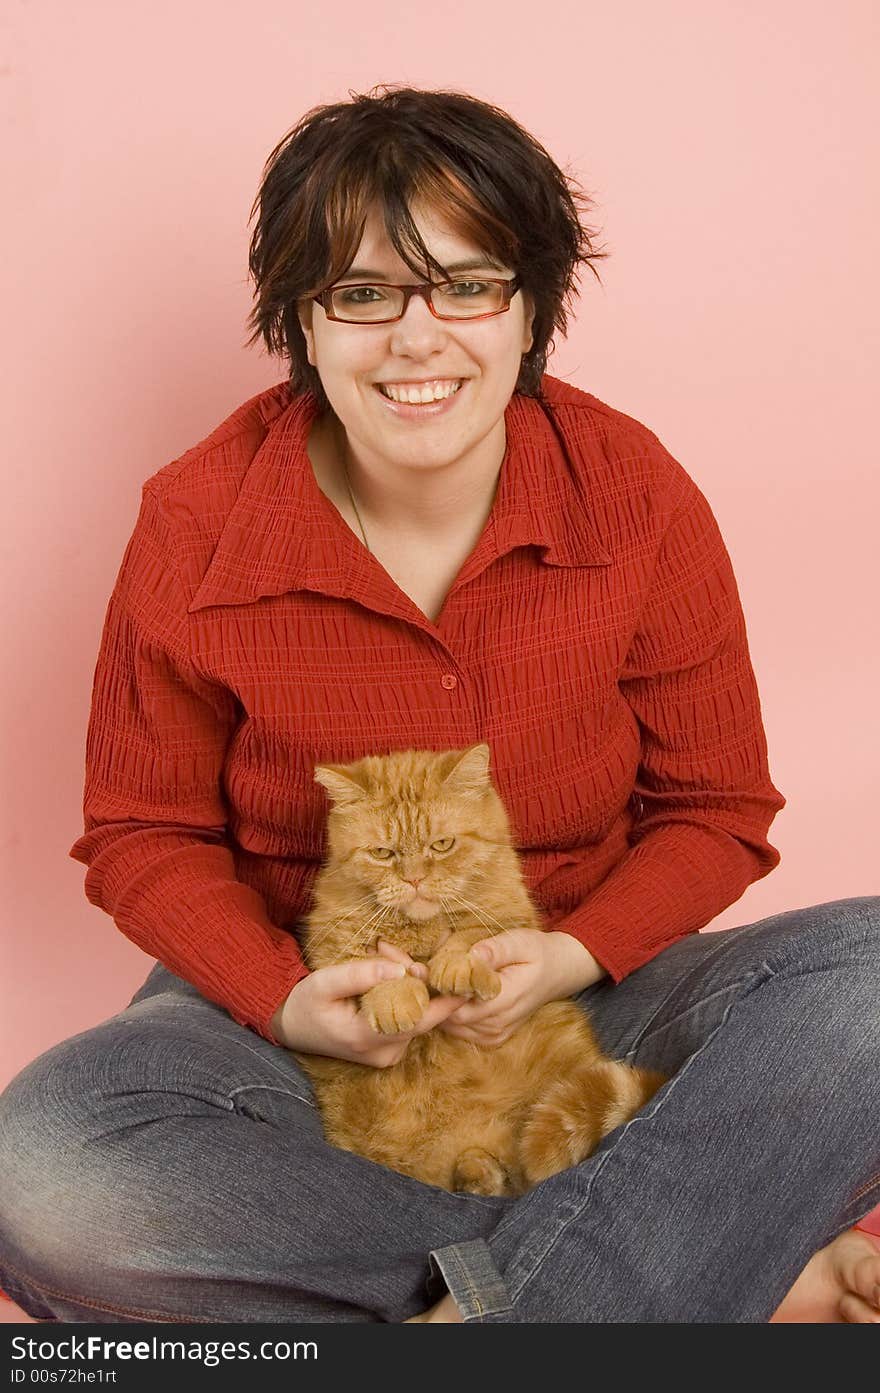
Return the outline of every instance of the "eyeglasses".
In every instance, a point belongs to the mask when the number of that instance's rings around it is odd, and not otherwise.
[[[508,311],[512,297],[520,287],[520,277],[508,279],[468,280],[463,279],[438,283],[428,282],[410,285],[394,285],[378,283],[362,283],[332,287],[310,297],[322,306],[328,319],[349,323],[385,323],[397,321],[404,315],[411,296],[418,295],[423,298],[434,316],[443,320],[469,320],[485,318]]]

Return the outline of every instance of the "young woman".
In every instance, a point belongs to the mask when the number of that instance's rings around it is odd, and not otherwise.
[[[780,860],[766,833],[784,799],[772,783],[745,628],[729,558],[705,497],[647,427],[544,371],[576,269],[597,259],[571,186],[546,152],[504,112],[461,94],[398,89],[311,111],[274,151],[264,173],[250,263],[258,290],[253,333],[290,360],[289,378],[242,405],[207,438],[149,479],[106,615],[88,734],[84,833],[70,853],[87,865],[86,894],[157,962],[126,1009],[33,1060],[0,1097],[0,1285],[35,1317],[67,1320],[651,1322],[877,1321],[880,1245],[853,1227],[880,1199],[878,1136],[880,900],[866,896],[817,905],[717,934],[696,933]],[[384,974],[418,969],[379,941],[365,957],[308,973],[294,935],[322,855],[326,808],[313,766],[401,748],[458,748],[485,739],[545,932],[505,932],[486,944],[504,989],[483,1005],[435,997],[421,1025],[492,1047],[543,1002],[572,995],[585,1006],[607,1052],[671,1075],[649,1104],[586,1159],[517,1199],[445,1193],[327,1144],[294,1047],[382,1067],[402,1057],[414,1033],[375,1037],[357,1012],[357,998]]]

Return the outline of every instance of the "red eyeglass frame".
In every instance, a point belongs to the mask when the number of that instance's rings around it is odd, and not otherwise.
[[[457,283],[453,281],[437,282],[425,282],[407,285],[399,285],[372,281],[333,286],[308,298],[321,305],[327,318],[336,322],[372,325],[396,322],[405,315],[411,296],[421,295],[433,316],[444,322],[473,322],[508,311],[512,297],[521,287],[521,279],[517,274],[508,279],[479,276],[479,282],[498,284],[504,288],[504,302],[498,309],[484,314],[469,316],[444,316],[437,313],[430,299],[430,292],[438,286]],[[360,288],[375,285],[404,292],[404,301],[400,314],[387,319],[358,321],[344,319],[332,312],[332,297],[335,290]]]

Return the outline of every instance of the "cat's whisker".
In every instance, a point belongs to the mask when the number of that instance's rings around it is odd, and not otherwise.
[[[375,900],[373,895],[368,893],[360,900],[355,903],[352,908],[345,913],[334,918],[333,924],[341,924],[355,915],[362,913],[366,907],[375,905]]]
[[[462,912],[458,906],[463,905],[469,912],[472,906],[457,892],[448,888],[444,893],[444,903],[449,906],[449,911],[454,914]],[[457,905],[452,902],[457,901]]]
[[[342,961],[358,954],[358,950],[367,945],[378,935],[378,930],[391,914],[391,906],[380,906],[348,940],[340,955],[335,961]]]
[[[372,940],[378,937],[381,926],[389,917],[389,907],[380,907],[380,909],[367,920],[362,925],[351,938],[351,947],[360,948],[368,944]]]
[[[496,918],[483,908],[473,903],[454,891],[448,891],[447,893],[455,897],[461,905],[471,912],[476,917],[480,923],[488,925],[493,924],[497,926],[498,932],[505,932],[505,926]]]
[[[447,918],[453,921],[452,926],[454,932],[455,920],[458,913],[457,907],[448,900],[445,895],[438,893],[437,898]]]
[[[330,923],[319,933],[315,933],[312,938],[312,946],[322,943],[344,923],[345,919],[351,918],[355,914],[362,914],[373,900],[368,900],[365,904],[359,905],[358,910],[352,910],[350,915],[343,915],[339,918],[331,919]],[[360,933],[359,928],[352,931],[351,925],[347,925],[347,932]]]
[[[353,914],[360,912],[366,905],[379,906],[373,891],[367,890],[362,897],[353,901],[350,908],[343,914],[339,914],[338,918],[340,921],[349,917]]]
[[[505,925],[490,912],[484,905],[476,904],[461,894],[457,897],[472,913],[477,915],[482,920],[483,924],[492,924],[497,925],[498,933],[504,933],[505,929]]]
[[[341,924],[354,915],[363,912],[366,907],[374,904],[374,896],[367,894],[345,914],[335,917],[326,927],[319,931],[311,930],[310,935],[310,947],[314,948],[318,946]]]
[[[332,933],[336,932],[337,925],[340,924],[340,919],[334,919],[322,929],[309,928],[308,934],[309,950],[313,951],[324,944]]]

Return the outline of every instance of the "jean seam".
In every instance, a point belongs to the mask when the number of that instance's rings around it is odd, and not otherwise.
[[[234,1100],[239,1094],[248,1093],[256,1091],[278,1093],[297,1100],[316,1110],[316,1104],[310,1099],[290,1090],[275,1085],[261,1084],[247,1084],[234,1089],[228,1095],[230,1100]]]
[[[471,1205],[475,1203],[491,1208],[495,1206],[495,1200],[491,1197],[481,1196],[464,1191],[449,1191],[442,1187],[433,1188],[443,1188],[445,1196],[459,1200]],[[396,1172],[396,1174],[402,1175],[406,1178],[414,1179],[405,1172]],[[417,1181],[418,1184],[433,1184],[433,1182],[427,1182]],[[374,1164],[385,1164],[383,1163],[371,1162]]]
[[[250,1045],[246,1037],[250,1032],[244,1027],[239,1027],[245,1038],[237,1042],[240,1046],[256,1057],[262,1063],[266,1064],[283,1079],[287,1077],[283,1070],[275,1063],[273,1057],[262,1053]],[[212,1038],[217,1039],[224,1043],[228,1043],[228,1037],[208,1028],[205,1033]],[[282,1046],[276,1046],[275,1049],[282,1049]]]
[[[528,1283],[532,1281],[550,1252],[566,1229],[579,1218],[589,1204],[597,1179],[627,1131],[641,1121],[652,1118],[663,1107],[682,1078],[686,1075],[693,1064],[713,1041],[715,1036],[725,1023],[738,998],[734,998],[730,1002],[716,1027],[699,1048],[692,1054],[659,1092],[654,1106],[648,1111],[643,1108],[620,1129],[614,1143],[607,1149],[589,1182],[583,1199],[577,1210],[558,1224],[556,1230],[527,1274],[516,1289],[509,1285],[509,1279],[505,1276],[514,1303],[518,1300]],[[763,964],[742,980],[757,976],[767,965]]]
[[[880,1186],[880,1173],[877,1173],[868,1183],[853,1194],[851,1201],[853,1203],[857,1201],[874,1189]]]
[[[10,1263],[4,1263],[5,1268],[24,1284],[24,1293],[26,1297],[28,1288],[32,1288],[42,1296],[56,1297],[93,1310],[137,1317],[171,1323],[210,1323],[197,1316],[174,1314],[152,1311],[146,1311],[100,1302],[55,1288],[46,1286],[27,1275]]]
[[[643,1044],[649,1040],[655,1041],[661,1037],[664,1032],[679,1024],[690,1016],[700,1011],[708,1004],[723,996],[733,993],[738,993],[746,983],[763,972],[769,974],[766,980],[773,975],[773,969],[765,962],[734,982],[730,983],[696,1002],[666,1021],[655,1030],[650,1030],[650,1023],[644,1027],[637,1040],[624,1057],[627,1062],[632,1061]],[[656,1019],[656,1011],[651,1019]]]
[[[633,1043],[627,1057],[634,1055],[651,1028],[653,1023],[662,1012],[667,1003],[672,997],[681,985],[681,979],[676,979],[643,1026]],[[709,963],[722,951],[723,943],[719,942],[702,960],[700,966],[701,970]],[[723,931],[718,931],[717,938],[724,939]]]
[[[470,1274],[457,1253],[453,1253],[453,1257],[460,1279],[464,1282],[471,1305],[475,1308],[477,1315],[481,1320],[484,1313],[484,1308],[474,1284],[471,1280]]]
[[[276,1065],[272,1057],[265,1055],[251,1046],[246,1038],[237,1043],[261,1062],[268,1065],[278,1076],[287,1082],[287,1076],[282,1068]],[[225,1043],[225,1036],[208,1028],[205,1032],[210,1038],[218,1039]],[[290,1095],[298,1098],[310,1106],[315,1107],[314,1102],[296,1093],[290,1093]],[[241,1088],[254,1087],[267,1088],[272,1089],[271,1085],[254,1084],[252,1085],[242,1085]],[[249,1032],[241,1026],[242,1034],[246,1036]],[[276,1091],[290,1092],[290,1089],[280,1089]],[[146,998],[147,1001],[154,998]],[[280,1046],[276,1048],[284,1048]]]

